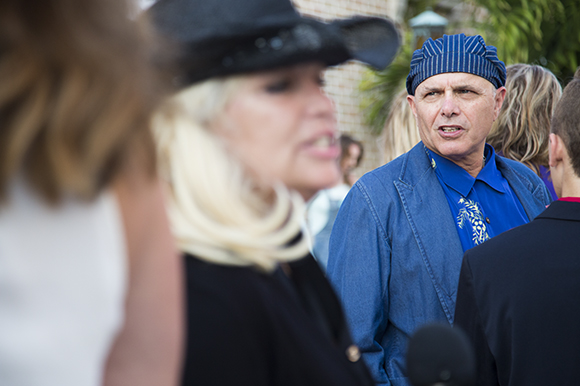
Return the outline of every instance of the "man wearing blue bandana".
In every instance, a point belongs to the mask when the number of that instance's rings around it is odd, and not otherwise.
[[[528,222],[545,209],[552,200],[543,182],[525,165],[498,156],[485,140],[504,100],[506,72],[504,63],[498,59],[496,48],[486,44],[481,36],[467,36],[459,34],[426,41],[421,49],[414,51],[407,81],[408,101],[414,113],[422,141],[411,150],[393,161],[367,174],[357,181],[342,205],[333,228],[330,242],[328,274],[344,304],[355,340],[363,353],[364,358],[379,385],[406,385],[404,358],[408,339],[418,327],[430,322],[443,321],[453,323],[457,287],[462,258],[465,251],[500,233]]]

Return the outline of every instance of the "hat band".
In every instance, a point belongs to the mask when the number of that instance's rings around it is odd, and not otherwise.
[[[228,75],[269,69],[310,60],[319,60],[328,65],[337,64],[349,59],[349,53],[343,48],[342,39],[338,33],[328,28],[321,28],[316,23],[302,22],[290,28],[286,27],[264,31],[258,35],[234,38],[209,40],[201,44],[190,44],[184,52],[180,60],[183,76],[177,81],[182,87],[210,77]],[[203,51],[203,55],[198,54]]]

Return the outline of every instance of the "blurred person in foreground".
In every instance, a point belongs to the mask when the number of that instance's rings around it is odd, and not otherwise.
[[[155,149],[149,126],[149,114],[157,105],[160,90],[148,65],[149,55],[140,28],[126,18],[128,7],[124,2],[115,0],[2,0],[0,7],[0,384],[34,386],[173,385],[177,383],[182,337],[182,313],[179,260],[174,248],[156,174]]]
[[[175,114],[157,116],[155,126],[159,144],[161,172],[168,183],[170,220],[180,249],[183,253],[187,280],[188,327],[187,349],[183,385],[371,385],[372,381],[350,336],[339,302],[316,262],[308,253],[308,242],[301,234],[304,201],[309,199],[319,190],[331,186],[339,179],[337,126],[332,103],[322,90],[324,69],[352,58],[363,60],[381,69],[390,62],[399,44],[398,34],[390,22],[377,18],[349,19],[328,24],[300,16],[288,0],[161,0],[150,8],[148,15],[168,42],[176,46],[177,83],[181,86],[171,100]]]
[[[328,245],[332,227],[340,206],[355,180],[353,170],[359,166],[362,160],[364,148],[361,142],[356,140],[348,135],[342,134],[339,139],[341,150],[341,154],[339,160],[339,165],[341,173],[341,178],[338,184],[330,188],[319,191],[311,200],[307,206],[307,221],[308,229],[312,237],[312,253],[314,257],[325,271],[328,259]]]
[[[404,359],[408,338],[419,326],[436,321],[453,323],[456,291],[463,252],[504,231],[528,222],[544,209],[551,200],[545,185],[535,173],[521,163],[497,156],[485,139],[499,113],[505,94],[505,66],[497,57],[496,48],[485,44],[481,36],[444,35],[438,40],[429,39],[413,55],[407,81],[408,101],[415,116],[422,141],[408,152],[385,165],[361,177],[349,192],[338,213],[331,236],[327,274],[342,299],[354,336],[378,385],[406,385]]]
[[[580,69],[574,78],[567,86],[554,112],[549,140],[549,163],[554,187],[560,199],[554,202],[530,223],[507,232],[467,252],[464,257],[459,283],[455,316],[455,325],[466,330],[476,349],[478,366],[478,385],[533,385],[577,385],[580,378],[580,331],[580,310],[578,304],[580,297],[580,264],[577,238],[580,233]]]
[[[507,67],[506,96],[499,115],[493,126],[487,138],[487,142],[494,147],[497,152],[507,158],[522,162],[532,169],[545,183],[553,199],[557,199],[550,176],[548,161],[548,149],[551,118],[556,105],[562,94],[562,89],[557,79],[551,71],[538,65],[516,64]]]
[[[383,131],[378,141],[383,154],[383,165],[389,162],[413,148],[420,140],[419,132],[413,112],[407,100],[408,93],[406,89],[402,89],[394,98],[389,109],[389,113],[386,119]]]

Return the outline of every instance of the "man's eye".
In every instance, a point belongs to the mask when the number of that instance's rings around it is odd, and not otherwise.
[[[290,89],[291,85],[291,81],[287,80],[282,80],[274,82],[273,82],[267,85],[266,87],[266,91],[270,93],[279,93],[284,92]]]
[[[458,93],[463,94],[468,94],[473,92],[471,90],[463,89],[458,91],[460,92]]]

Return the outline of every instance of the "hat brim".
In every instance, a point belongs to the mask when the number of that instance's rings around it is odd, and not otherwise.
[[[367,64],[379,70],[386,68],[394,59],[398,51],[400,44],[400,37],[398,32],[393,23],[385,19],[379,18],[361,17],[336,21],[335,24],[340,27],[347,49],[350,55],[350,59],[354,59]]]
[[[376,17],[358,17],[325,23],[312,18],[297,16],[261,20],[260,25],[240,25],[233,29],[231,25],[221,31],[217,28],[210,31],[198,31],[194,34],[178,36],[178,42],[181,46],[177,60],[180,74],[179,84],[184,86],[213,77],[268,70],[310,61],[319,61],[329,66],[337,65],[352,59],[368,64],[377,69],[384,69],[396,56],[400,43],[400,37],[393,23],[385,19]]]

